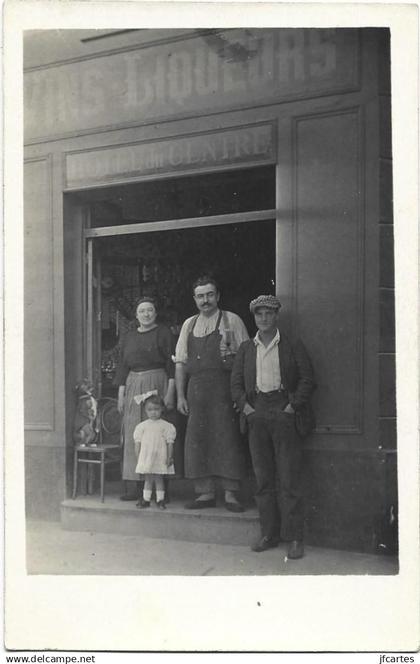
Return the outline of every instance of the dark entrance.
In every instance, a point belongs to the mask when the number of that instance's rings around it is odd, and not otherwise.
[[[66,198],[66,206],[77,210],[82,223],[86,254],[82,310],[85,331],[84,335],[83,374],[93,379],[98,397],[116,397],[118,389],[113,383],[121,345],[126,332],[135,324],[135,303],[142,295],[151,295],[157,300],[160,320],[172,330],[175,346],[183,320],[196,312],[191,290],[192,281],[201,274],[211,274],[219,282],[222,296],[220,306],[241,316],[251,336],[255,330],[248,309],[250,299],[263,292],[275,293],[277,231],[275,207],[275,167],[262,167],[109,187],[75,193]],[[179,415],[178,431],[182,440],[186,419]],[[74,210],[70,217],[76,218]]]

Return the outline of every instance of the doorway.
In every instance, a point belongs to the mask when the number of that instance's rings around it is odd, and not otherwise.
[[[190,287],[197,276],[210,273],[221,286],[221,308],[235,312],[242,318],[251,336],[256,332],[248,308],[250,300],[259,293],[276,293],[276,262],[277,228],[275,204],[275,166],[260,167],[141,182],[68,193],[64,197],[65,214],[66,336],[67,429],[70,441],[74,398],[73,385],[84,375],[93,381],[98,397],[116,397],[118,390],[113,381],[125,333],[135,324],[135,303],[142,295],[152,295],[157,301],[160,320],[171,329],[175,346],[183,320],[196,312]],[[182,440],[185,427],[184,418],[179,416],[179,431]]]

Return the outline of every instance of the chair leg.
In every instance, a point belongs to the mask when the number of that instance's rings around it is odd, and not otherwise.
[[[73,470],[73,490],[72,499],[75,499],[77,494],[78,471],[78,454],[77,450],[74,451]]]
[[[101,498],[101,502],[104,502],[104,492],[105,472],[105,453],[103,450],[101,454],[100,475],[100,486]]]

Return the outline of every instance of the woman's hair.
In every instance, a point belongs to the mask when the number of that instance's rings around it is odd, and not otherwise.
[[[150,395],[144,402],[144,407],[145,407],[149,404],[157,405],[164,409],[164,402],[161,396],[157,395]]]
[[[218,293],[220,293],[219,285],[218,284],[214,277],[205,274],[198,277],[194,282],[192,286],[193,295],[195,293],[195,289],[199,286],[204,286],[208,284],[212,284],[215,288]]]
[[[156,301],[153,297],[149,296],[145,296],[140,298],[139,299],[135,305],[134,311],[137,313],[138,306],[143,303],[150,303],[154,306],[156,313],[157,311],[157,305]]]

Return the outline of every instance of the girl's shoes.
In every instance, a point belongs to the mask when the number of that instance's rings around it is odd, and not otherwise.
[[[151,503],[150,501],[146,501],[143,497],[135,504],[139,508],[146,508],[150,507]],[[156,504],[158,508],[163,510],[166,509],[165,501],[163,500],[159,500]]]

